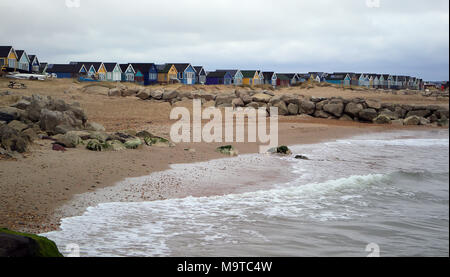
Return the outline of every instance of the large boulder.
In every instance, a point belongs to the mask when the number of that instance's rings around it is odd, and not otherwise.
[[[94,122],[88,122],[85,129],[89,131],[100,132],[105,132],[106,130],[104,126],[98,123]]]
[[[63,112],[57,111],[52,111],[44,108],[41,112],[40,120],[40,125],[41,129],[51,134],[55,134],[62,133],[62,130],[68,131],[69,130],[75,130],[83,128],[83,122],[77,119],[73,113],[74,112],[68,111]],[[64,125],[65,128],[56,128]]]
[[[14,129],[19,132],[21,132],[29,127],[28,126],[28,125],[20,121],[15,120],[11,121],[8,125],[10,127]]]
[[[287,105],[292,103],[293,104],[299,105],[300,104],[300,100],[297,96],[289,94],[284,94],[286,95],[282,95],[281,98]]]
[[[367,108],[371,108],[377,110],[381,109],[382,107],[382,103],[377,100],[372,99],[368,99],[364,102],[366,102]]]
[[[395,120],[399,119],[399,118],[398,114],[388,109],[383,109],[380,113],[379,115],[382,116],[380,115],[387,117],[391,120]]]
[[[377,117],[373,119],[373,123],[378,124],[391,124],[391,118],[385,115],[381,115],[377,116]]]
[[[166,101],[174,99],[178,97],[178,92],[175,90],[166,90],[168,91],[164,91],[162,98],[162,99]]]
[[[364,108],[362,104],[360,103],[351,102],[347,104],[345,108],[345,113],[353,117],[355,117],[359,116],[359,114]]]
[[[232,105],[234,107],[244,107],[245,105],[242,99],[240,98],[235,98],[234,100],[233,98]]]
[[[112,97],[116,97],[121,96],[121,89],[117,88],[113,88],[108,91],[108,96]]]
[[[315,103],[311,101],[304,99],[300,101],[299,109],[299,113],[301,114],[305,114],[310,115],[314,114],[316,107]]]
[[[278,108],[278,115],[280,115],[284,116],[289,114],[289,112],[285,102],[283,101],[281,101],[277,103],[272,106]]]
[[[378,116],[378,114],[376,110],[372,108],[367,108],[369,109],[363,109],[363,110],[359,112],[358,116],[360,120],[371,122]]]
[[[420,125],[421,122],[420,117],[416,116],[410,116],[405,119],[403,123],[405,124],[403,125],[409,126],[413,126]]]
[[[136,95],[139,91],[139,89],[135,88],[129,88],[131,89],[126,89],[121,91],[121,96],[123,97],[132,96],[136,96]]]
[[[0,229],[0,257],[32,258],[51,257],[64,257],[59,251],[55,243],[47,238],[35,235],[11,231],[7,229]]]
[[[27,136],[24,135],[12,128],[7,125],[4,125],[0,127],[0,146],[5,150],[14,152],[23,153],[27,151],[28,150],[28,146],[30,142]]]
[[[340,101],[332,101],[327,104],[324,105],[323,108],[324,111],[337,117],[341,117],[343,113],[344,109],[344,103]]]
[[[0,107],[0,121],[4,121],[8,123],[14,120],[16,120],[20,119],[23,114],[23,111],[17,108],[11,107]]]
[[[216,100],[215,98],[216,107],[231,107],[232,105],[232,101],[234,100],[236,96],[233,94],[219,94],[221,95],[217,95]]]
[[[49,99],[47,98],[42,97],[38,95],[33,95],[30,104],[27,108],[26,110],[28,118],[29,119],[34,122],[38,122],[40,119],[41,115],[41,111],[46,108],[49,103]]]
[[[253,95],[252,100],[255,102],[260,102],[269,103],[270,99],[273,97],[267,94],[262,93],[258,93],[258,94]]]
[[[18,102],[11,106],[12,107],[17,108],[21,110],[26,110],[29,105],[30,105],[32,104],[28,101],[24,99],[19,100]]]
[[[75,148],[80,144],[82,143],[82,139],[75,133],[73,132],[69,132],[65,134],[60,134],[55,136],[56,142],[57,143],[67,148]]]
[[[324,119],[330,118],[330,114],[329,114],[326,112],[322,110],[316,110],[313,116],[317,118],[326,118]]]
[[[162,90],[153,90],[155,91],[151,91],[150,95],[153,99],[157,100],[161,100],[163,97],[164,91]]]
[[[299,112],[299,106],[296,104],[290,103],[288,106],[288,111],[290,115],[297,115]]]
[[[141,99],[144,100],[148,100],[146,99],[150,98],[150,92],[146,89],[142,89],[144,90],[140,90],[136,96]]]
[[[427,117],[431,115],[432,113],[432,111],[426,109],[423,109],[419,110],[413,110],[408,112],[406,116],[407,117],[415,116],[422,117]]]

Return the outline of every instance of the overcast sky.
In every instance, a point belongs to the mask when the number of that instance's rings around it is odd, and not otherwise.
[[[131,62],[188,62],[194,65],[204,65],[208,71],[219,68],[260,69],[280,72],[339,71],[389,73],[419,76],[427,80],[449,80],[449,0],[237,0],[39,0],[1,0],[0,45],[12,45],[17,49],[25,49],[28,53],[37,54],[41,61],[52,63],[64,63],[75,60]],[[80,7],[67,7],[76,5],[80,1]]]

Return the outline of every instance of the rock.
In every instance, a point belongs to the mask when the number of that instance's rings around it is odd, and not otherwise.
[[[314,117],[319,118],[324,118],[326,119],[330,117],[330,115],[324,111],[322,110],[316,110],[314,114]]]
[[[372,122],[378,115],[376,110],[372,108],[367,108],[369,109],[364,109],[361,111],[360,111],[358,115],[359,119],[370,122]]]
[[[296,154],[295,159],[308,160],[309,160],[309,158],[303,155],[297,155]]]
[[[63,152],[67,151],[64,146],[61,145],[57,143],[53,143],[52,146],[52,150],[55,151]]]
[[[83,142],[81,138],[74,133],[73,132],[69,132],[63,135],[60,134],[53,137],[56,139],[56,143],[57,143],[67,148],[75,148],[80,144]]]
[[[247,103],[246,107],[250,107],[255,109],[259,109],[259,104],[256,102],[252,102],[248,104]]]
[[[420,118],[417,116],[413,116],[406,118],[404,121],[404,125],[409,126],[415,126],[420,124]]]
[[[100,141],[96,139],[92,139],[90,140],[89,140],[86,147],[88,150],[101,152],[109,149],[109,145],[105,142],[100,142]]]
[[[391,123],[392,125],[397,126],[403,126],[404,124],[404,120],[402,119],[398,119],[396,120],[392,120]]]
[[[230,145],[226,145],[228,146],[222,146],[217,148],[216,151],[222,154],[232,156],[236,156],[238,155],[238,151],[232,146]]]
[[[30,141],[31,142],[37,139],[38,137],[36,130],[33,128],[29,128],[23,131],[22,132],[22,136],[27,138],[29,142]],[[39,130],[40,132],[40,129]]]
[[[122,151],[127,149],[122,142],[121,142],[117,140],[107,141],[108,147],[109,145],[108,149],[112,151]]]
[[[253,97],[247,94],[245,95],[244,95],[240,97],[244,104],[248,104],[252,102],[253,102]]]
[[[102,143],[106,142],[110,137],[111,136],[104,132],[98,132],[92,131],[91,133],[90,131],[89,139],[97,140]],[[131,136],[130,137],[131,139]]]
[[[418,116],[419,117],[427,117],[431,115],[432,113],[432,111],[428,110],[412,110],[407,113],[406,117]]]
[[[345,121],[353,121],[353,118],[346,114],[343,114],[341,118],[338,120]]]
[[[428,125],[431,123],[430,120],[427,119],[423,117],[419,117],[420,121],[420,125],[425,125],[423,126]]]
[[[355,117],[359,116],[359,114],[364,108],[362,104],[353,102],[351,102],[347,104],[345,108],[345,113],[353,117]]]
[[[144,131],[137,132],[135,135],[135,136],[143,139],[147,137],[154,137],[154,135],[149,132],[144,130]]]
[[[290,103],[287,108],[288,108],[288,113],[291,115],[297,115],[299,112],[299,108],[297,104]]]
[[[159,90],[154,90],[156,91],[152,91],[150,94],[151,97],[156,100],[162,100],[164,92],[165,91]]]
[[[11,107],[0,107],[0,121],[4,121],[8,123],[14,120],[16,120],[20,119],[22,114],[23,114],[23,111],[17,108]]]
[[[61,129],[57,130],[56,126],[68,126],[73,129],[80,129],[83,125],[82,121],[75,118],[75,115],[70,111],[61,112],[59,111],[51,111],[47,109],[43,109],[41,112],[40,120],[40,125],[41,129],[51,134],[57,134],[62,132]]]
[[[0,121],[0,127],[4,125],[7,125],[7,122],[5,121]]]
[[[271,153],[275,153],[284,155],[288,155],[292,154],[291,150],[286,146],[278,146],[280,147],[269,149],[268,152]]]
[[[448,119],[449,117],[449,110],[439,109],[441,110],[438,110],[435,112],[439,119],[445,118]]]
[[[324,111],[337,117],[341,117],[344,110],[344,104],[341,102],[331,102],[329,103],[324,105],[323,108]]]
[[[113,88],[108,91],[108,96],[113,97],[117,97],[122,95],[121,90],[118,88]]]
[[[329,103],[329,100],[326,100],[316,103],[316,111],[319,110],[323,110],[323,106]]]
[[[285,102],[282,99],[282,95],[276,95],[272,97],[269,102],[269,105],[273,106],[278,103],[282,101]]]
[[[87,140],[92,138],[92,133],[87,131],[70,131],[65,134],[67,135],[73,136],[77,136],[82,140]]]
[[[24,99],[20,99],[22,100],[18,100],[20,101],[11,106],[12,107],[22,110],[26,110],[28,106],[32,105],[31,104],[30,102]]]
[[[16,232],[1,228],[0,231],[0,257],[38,258],[49,257],[64,257],[59,251],[55,243],[47,238],[35,235],[23,233]]]
[[[18,152],[19,153],[23,153],[27,151],[29,142],[28,138],[16,130],[12,128],[7,125],[4,125],[0,127],[0,143],[1,147],[8,151]]]
[[[49,102],[48,98],[44,98],[38,95],[33,95],[30,103],[31,103],[27,108],[26,110],[28,118],[29,119],[34,122],[36,122],[40,120],[41,115],[41,111],[46,108],[46,107],[49,103]]]
[[[368,108],[371,108],[377,110],[381,109],[382,105],[378,100],[370,99],[368,99],[365,101]]]
[[[134,139],[127,140],[124,144],[125,148],[130,149],[136,149],[143,144],[142,143],[142,142],[140,138],[132,138]]]
[[[141,99],[144,100],[146,100],[150,98],[150,94],[148,90],[146,89],[144,89],[140,91],[139,92],[136,96]]]
[[[442,118],[438,120],[437,123],[439,127],[448,127],[449,125],[449,120],[446,118]]]
[[[272,97],[276,95],[272,92],[267,90],[264,90],[263,93],[268,95]]]
[[[390,117],[389,117],[385,115],[381,115],[377,116],[377,117],[373,119],[373,123],[378,124],[391,124],[391,120]]]
[[[394,111],[388,110],[390,109],[383,109],[380,113],[379,115],[382,115],[387,117],[391,120],[395,120],[399,119],[399,118],[398,114]]]
[[[195,99],[204,99],[206,101],[214,101],[216,98],[216,96],[212,94],[199,91],[199,92],[192,93],[192,98]]]
[[[155,137],[146,137],[144,140],[145,144],[149,146],[162,147],[174,147],[174,146],[169,140],[159,137],[153,136]]]
[[[92,122],[88,122],[86,126],[86,130],[90,131],[101,132],[105,132],[106,130],[104,126],[98,123]]]
[[[236,98],[232,100],[232,106],[233,108],[238,107],[244,107],[245,105],[242,99],[240,98]]]
[[[139,89],[126,89],[122,91],[121,94],[122,97],[135,96],[136,96],[136,95],[139,91]]]
[[[20,121],[15,120],[11,121],[8,125],[10,127],[14,129],[18,132],[22,132],[24,130],[28,128],[28,125]]]
[[[162,98],[162,99],[168,101],[166,100],[171,100],[177,98],[178,96],[178,92],[175,90],[167,90],[169,91],[164,91]]]
[[[306,100],[302,100],[300,101],[299,112],[301,114],[305,114],[310,115],[314,114],[316,107],[315,103],[311,101]]]
[[[300,99],[296,96],[290,94],[286,94],[281,96],[281,100],[285,102],[286,104],[287,105],[292,103],[293,104],[299,105],[300,103]]]
[[[230,107],[232,106],[232,102],[235,98],[235,95],[231,94],[220,94],[219,96],[218,94],[215,100],[215,103],[216,107]]]
[[[285,102],[283,101],[281,101],[277,103],[272,106],[278,108],[278,115],[284,116],[289,114],[289,112]]]

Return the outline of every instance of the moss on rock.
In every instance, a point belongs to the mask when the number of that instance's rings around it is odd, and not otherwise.
[[[36,242],[36,244],[30,245],[30,253],[32,257],[64,257],[59,251],[55,243],[52,241],[44,237],[32,234],[23,233],[17,232],[2,228],[0,228],[0,235],[4,234],[8,235],[12,235],[11,240],[15,236],[24,238],[28,238]],[[8,256],[8,251],[14,251],[17,249],[1,249],[3,245],[0,245],[0,250],[4,250]],[[36,245],[37,243],[37,247],[35,247]]]

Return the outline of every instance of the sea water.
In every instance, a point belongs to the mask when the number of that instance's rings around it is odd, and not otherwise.
[[[286,160],[288,165],[279,169],[294,174],[289,182],[274,182],[271,187],[256,191],[209,197],[191,197],[148,202],[124,203],[105,203],[90,208],[81,216],[62,219],[61,231],[43,234],[56,242],[63,254],[69,254],[73,247],[65,248],[74,244],[79,248],[81,256],[360,256],[449,256],[449,130],[423,131],[401,131],[366,135],[324,143],[291,146],[294,155],[287,157],[266,157]],[[245,170],[245,156],[235,161]],[[310,160],[296,160],[295,154],[306,155]]]

